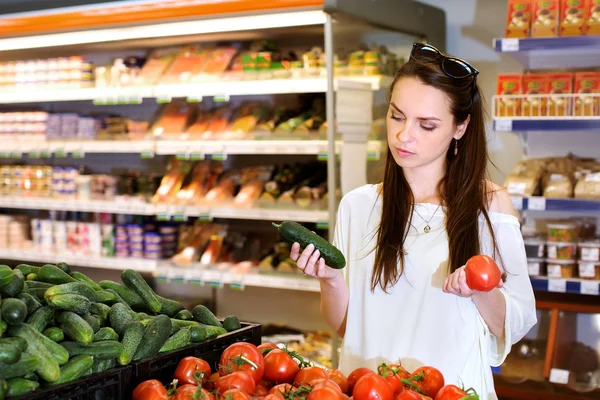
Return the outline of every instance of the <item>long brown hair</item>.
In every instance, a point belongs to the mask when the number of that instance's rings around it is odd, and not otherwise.
[[[389,89],[390,97],[396,83],[403,78],[416,78],[422,83],[443,91],[450,101],[450,110],[454,117],[454,124],[458,125],[470,118],[467,128],[459,143],[460,148],[458,154],[454,155],[454,146],[449,146],[446,156],[446,171],[437,188],[441,199],[441,204],[446,207],[446,227],[449,249],[449,273],[453,272],[465,264],[470,257],[480,253],[481,249],[478,218],[480,214],[484,217],[492,237],[494,256],[497,252],[497,244],[487,209],[491,192],[485,180],[486,169],[488,160],[483,103],[480,91],[473,78],[455,79],[447,76],[435,61],[422,62],[410,59],[397,73]],[[378,285],[385,291],[399,280],[404,271],[404,244],[411,223],[414,204],[414,196],[401,168],[395,161],[388,147],[383,184],[381,221],[378,228],[374,267],[371,280],[371,289],[374,291]]]

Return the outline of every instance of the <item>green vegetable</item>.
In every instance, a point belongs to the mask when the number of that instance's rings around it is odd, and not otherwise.
[[[74,294],[60,294],[47,298],[47,302],[57,308],[68,311],[71,311],[78,314],[83,314],[88,313],[90,309],[91,303],[88,298],[80,295]]]
[[[40,366],[40,361],[37,357],[27,353],[23,353],[19,361],[13,364],[5,365],[7,364],[0,364],[0,378],[4,379],[8,379],[20,377],[24,376],[36,370]]]
[[[118,356],[117,360],[120,365],[128,365],[132,360],[137,351],[140,344],[143,338],[145,329],[142,323],[138,321],[134,321],[127,325],[124,332],[122,342],[123,348],[122,352]]]
[[[96,291],[102,291],[103,289],[95,282],[84,274],[79,272],[74,271],[70,273],[71,277],[81,282],[86,284]]]
[[[2,296],[7,297],[16,297],[23,289],[25,278],[23,274],[20,270],[13,270],[12,273],[13,277],[11,283],[0,288],[0,292]]]
[[[3,336],[6,331],[8,327],[8,325],[5,321],[1,320],[0,321],[0,337]]]
[[[97,291],[96,293],[97,301],[98,303],[109,304],[113,304],[119,300],[115,294],[110,292],[106,290],[101,290],[103,291]]]
[[[224,319],[223,324],[223,328],[224,328],[229,332],[231,332],[237,330],[241,328],[241,326],[240,322],[238,318],[234,316],[229,316]]]
[[[20,337],[6,337],[4,338],[0,338],[0,345],[9,345],[17,348],[21,350],[21,352],[25,352],[27,349],[27,341]]]
[[[125,305],[121,303],[115,303],[111,308],[109,316],[110,324],[112,328],[116,331],[119,336],[122,336],[126,326],[134,320],[129,312],[129,308]]]
[[[120,297],[114,290],[110,289],[107,289],[103,292],[110,294],[108,295],[112,295],[112,299],[109,301],[105,301],[104,303],[113,305],[117,303],[120,303],[126,305],[129,309],[130,307],[125,300]]]
[[[87,344],[83,344],[75,342],[63,342],[62,345],[68,352],[71,357],[84,354],[93,356],[97,359],[112,359],[118,357],[121,353],[123,349],[123,345],[117,341],[108,340],[104,341],[94,342]]]
[[[56,267],[60,269],[66,273],[69,274],[71,273],[70,267],[64,262],[60,262],[56,264]]]
[[[140,312],[139,314],[138,312],[135,319],[139,321],[140,321],[151,318],[152,317],[143,312]]]
[[[11,284],[14,278],[13,271],[9,266],[5,265],[0,265],[0,289]]]
[[[47,264],[40,268],[38,275],[40,281],[48,283],[56,284],[56,285],[73,282],[78,282],[77,280],[61,269],[55,266]]]
[[[172,326],[171,320],[165,315],[158,315],[151,321],[145,329],[142,340],[134,356],[133,360],[139,360],[156,355],[168,339]]]
[[[49,382],[53,382],[59,379],[60,375],[60,368],[58,363],[51,352],[46,347],[43,341],[44,336],[33,328],[27,324],[23,324],[16,326],[9,326],[8,333],[12,336],[21,337],[27,341],[27,352],[30,354],[34,354],[39,360],[36,371],[41,378]],[[16,377],[24,375],[24,374],[13,376]],[[21,358],[23,360],[24,353]]]
[[[186,327],[199,326],[197,327],[204,326],[198,322],[194,321],[183,320],[171,319],[173,325],[176,325],[181,329]]]
[[[28,265],[29,264],[20,264],[15,267],[15,269],[21,270],[21,271],[25,277],[32,273],[37,275],[39,273],[40,267]]]
[[[180,330],[169,338],[160,349],[159,353],[167,352],[182,348],[187,345],[190,341],[191,333],[189,328],[185,328]]]
[[[101,324],[102,325],[104,324],[109,317],[109,315],[111,308],[110,306],[100,303],[92,303],[90,309],[90,313],[97,316],[98,317]]]
[[[64,340],[64,334],[62,330],[60,328],[56,327],[50,327],[52,328],[48,328],[43,331],[43,335],[47,337],[51,340],[57,343],[58,343]]]
[[[1,311],[2,313],[2,318],[10,325],[15,325],[19,324],[23,322],[27,316],[27,306],[23,301],[16,298],[7,298],[2,301]]]
[[[99,318],[93,315],[89,314],[85,314],[84,316],[83,314],[83,319],[91,326],[94,333],[95,333],[100,329],[101,325]]]
[[[19,299],[24,302],[27,308],[27,314],[29,315],[31,314],[41,307],[42,307],[42,304],[35,298],[30,294],[21,292],[17,297]]]
[[[46,348],[52,355],[53,357],[59,365],[63,365],[68,361],[69,357],[68,352],[59,344],[55,342],[46,336],[36,331],[35,332],[39,339]]]
[[[198,305],[194,307],[192,312],[194,319],[198,322],[207,325],[215,326],[220,327],[222,326],[220,321],[216,317],[206,306],[202,305]]]
[[[146,310],[146,305],[144,301],[137,293],[130,289],[115,282],[108,280],[99,281],[99,285],[104,289],[110,289],[119,295],[132,309],[137,310]]]
[[[280,225],[274,224],[272,225],[278,228],[281,239],[291,244],[297,242],[299,243],[301,248],[306,248],[309,244],[313,244],[316,250],[319,250],[321,256],[329,267],[336,269],[341,269],[345,267],[346,263],[345,257],[339,250],[326,240],[320,236],[312,232],[298,223],[293,221],[284,221]]]
[[[160,314],[164,314],[172,318],[176,315],[181,311],[185,309],[183,305],[176,301],[164,298],[159,296],[159,300],[161,304]]]
[[[6,380],[4,379],[0,379],[0,400],[4,400],[8,395],[8,385]]]
[[[103,372],[109,369],[115,367],[116,363],[114,359],[104,360],[94,359],[94,362],[92,366],[92,373],[98,373]]]
[[[90,287],[86,284],[81,282],[71,282],[63,284],[56,285],[46,291],[44,296],[48,301],[48,298],[58,295],[75,294],[86,297],[90,302],[98,302],[97,292]]]
[[[184,310],[179,311],[174,317],[171,317],[175,319],[186,320],[193,320],[193,315],[189,311],[184,309]]]
[[[39,332],[41,332],[48,326],[49,322],[53,319],[55,311],[53,307],[49,306],[43,306],[37,310],[32,314],[31,314],[27,320],[27,324],[28,324],[33,328]]]
[[[32,281],[36,281],[38,279],[38,275],[34,273],[33,273],[26,275],[26,280]]]
[[[114,341],[119,339],[119,335],[112,328],[108,327],[102,327],[94,334],[94,338],[93,341],[96,342],[109,340]]]
[[[127,287],[138,294],[144,301],[149,310],[156,313],[160,312],[162,305],[160,298],[150,287],[141,275],[138,272],[128,269],[122,272],[122,280]]]
[[[59,312],[56,318],[59,323],[61,328],[66,336],[77,342],[85,344],[93,342],[94,332],[90,325],[80,316],[75,313],[69,311]]]
[[[88,370],[92,368],[94,358],[89,355],[78,355],[72,359],[67,363],[60,369],[60,378],[52,384],[56,385],[72,381],[77,379],[84,375]]]
[[[8,380],[8,390],[7,397],[15,397],[20,396],[38,389],[40,385],[37,381],[20,378],[15,378]]]
[[[31,289],[44,289],[44,291],[56,285],[50,283],[35,281],[29,281],[29,280],[24,283]]]
[[[186,328],[190,330],[190,342],[192,343],[196,343],[201,342],[207,339],[207,330],[199,326],[189,326],[191,327]]]
[[[20,360],[22,354],[22,350],[19,346],[7,343],[0,343],[0,363],[7,364],[13,364]]]

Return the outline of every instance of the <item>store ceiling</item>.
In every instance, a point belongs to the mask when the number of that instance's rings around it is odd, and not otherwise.
[[[0,0],[0,15],[25,12],[55,9],[56,8],[77,6],[94,4],[123,1],[121,0],[54,0],[50,1],[46,0]]]

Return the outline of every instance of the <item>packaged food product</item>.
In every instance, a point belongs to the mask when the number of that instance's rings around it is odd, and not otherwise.
[[[600,280],[600,262],[586,262],[580,261],[578,265],[578,269],[579,277],[583,279]]]
[[[574,115],[579,116],[598,116],[600,107],[600,72],[577,72],[575,75],[575,88],[574,92],[582,96],[575,96],[574,107]]]
[[[588,14],[588,18],[586,26],[586,31],[587,35],[600,35],[600,1],[596,0],[593,0],[588,2],[589,9]]]
[[[547,246],[547,257],[551,259],[568,260],[572,260],[576,259],[577,251],[576,253],[577,247],[576,243],[556,242],[548,242],[546,246]]]
[[[541,258],[528,258],[527,262],[528,264],[528,272],[529,276],[543,276],[545,272],[546,264],[546,263],[545,259]]]
[[[570,260],[557,260],[547,259],[547,276],[550,278],[561,278],[566,279],[575,277],[577,273],[577,265],[576,261]]]
[[[539,237],[524,237],[524,241],[526,252],[526,256],[529,258],[541,258],[545,257],[545,248],[546,242],[543,238]]]
[[[549,180],[544,189],[543,197],[554,198],[569,198],[573,197],[573,184],[571,180],[571,177],[565,174],[559,174],[555,173],[550,175]]]
[[[182,83],[190,81],[192,77],[202,70],[207,60],[210,53],[210,49],[202,48],[198,46],[186,46],[177,55],[164,74],[160,77],[160,83]]]
[[[549,74],[533,73],[523,75],[523,92],[529,96],[524,97],[522,106],[523,116],[545,116],[547,113],[547,95],[550,94],[550,85],[551,83]]]
[[[548,115],[553,116],[565,116],[571,114],[571,104],[570,97],[564,95],[573,93],[573,86],[574,74],[569,72],[561,72],[559,73],[553,73],[548,75],[548,79],[550,82],[550,93],[551,95],[548,101]]]
[[[580,242],[578,246],[578,257],[580,261],[600,262],[600,240],[594,240],[592,241]]]
[[[180,48],[167,48],[165,49],[160,49],[153,52],[135,79],[134,83],[137,85],[154,85],[164,73],[180,51]]]
[[[508,9],[506,29],[506,38],[524,38],[529,37],[530,31],[532,6],[533,0],[508,0]]]
[[[561,0],[561,11],[560,36],[580,36],[586,34],[586,29],[587,15],[589,10],[588,3],[589,0]]]
[[[551,223],[547,225],[548,235],[548,242],[576,242],[578,237],[578,229],[576,223]]]
[[[534,1],[533,6],[533,14],[531,30],[531,37],[550,37],[557,36],[558,32],[558,27],[560,4],[560,0],[545,0],[541,1]]]
[[[530,159],[519,162],[513,169],[507,178],[504,186],[506,187],[509,194],[516,196],[532,196],[538,193],[538,188],[542,177],[544,173],[544,169],[546,164],[544,161],[534,159]]]
[[[501,96],[497,98],[495,104],[495,109],[496,116],[504,117],[521,116],[521,98],[517,96],[513,97],[503,97],[507,96],[520,95],[522,92],[523,76],[519,74],[503,74],[498,75],[496,95]]]

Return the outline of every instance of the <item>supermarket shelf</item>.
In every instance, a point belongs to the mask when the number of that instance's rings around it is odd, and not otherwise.
[[[497,52],[508,53],[524,65],[530,68],[538,68],[546,63],[547,68],[566,67],[572,68],[579,67],[589,67],[597,65],[597,55],[600,50],[600,36],[581,36],[579,37],[559,37],[537,38],[506,38],[494,39],[493,46]]]
[[[174,98],[187,98],[197,102],[203,97],[221,97],[225,99],[231,96],[312,93],[325,93],[327,89],[327,81],[325,77],[285,79],[251,80],[225,80],[210,82],[135,87],[115,88],[46,88],[24,87],[17,90],[0,90],[0,104],[55,102],[86,101],[93,101],[99,105],[130,104],[138,104],[145,98],[154,98],[162,102],[167,102]],[[336,85],[340,80],[365,83],[371,84],[373,90],[386,89],[391,82],[392,77],[382,76],[350,76],[336,79]]]
[[[85,201],[70,199],[34,198],[3,196],[0,199],[0,208],[21,209],[44,210],[72,211],[85,212],[92,212],[118,214],[147,215],[155,215],[155,206],[140,201],[88,200]]]
[[[18,159],[23,154],[35,155],[36,158],[45,153],[50,157],[52,154],[65,156],[70,155],[77,158],[81,158],[87,153],[150,153],[154,154],[155,148],[155,142],[150,140],[138,141],[131,141],[121,140],[117,141],[101,140],[33,140],[7,140],[3,142],[3,147],[0,151],[0,157],[7,158],[13,156]]]
[[[600,130],[600,117],[581,117],[549,118],[532,118],[521,117],[517,118],[494,118],[494,130],[498,132],[516,132],[539,131],[587,131]]]
[[[532,211],[553,211],[576,212],[600,213],[600,200],[565,199],[558,199],[539,197],[526,197],[512,196],[513,204],[517,210]]]
[[[581,294],[598,296],[600,293],[600,281],[575,279],[557,279],[541,277],[530,277],[534,290],[539,291],[561,293]]]
[[[200,286],[206,285],[221,288],[227,286],[239,290],[243,290],[246,286],[315,292],[320,292],[320,286],[318,280],[307,278],[301,275],[294,275],[288,276],[281,274],[240,273],[230,272],[225,269],[212,268],[191,266],[186,268],[170,266],[165,263],[160,263],[157,268],[155,275],[158,281],[165,283],[173,283],[188,284]]]
[[[119,258],[84,256],[65,254],[61,255],[44,253],[36,250],[22,250],[0,249],[0,259],[23,261],[42,263],[51,263],[66,262],[67,264],[85,267],[120,270],[131,269],[141,272],[152,272],[156,270],[157,265],[157,261],[152,260]]]

